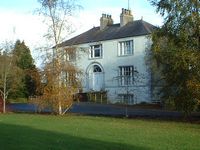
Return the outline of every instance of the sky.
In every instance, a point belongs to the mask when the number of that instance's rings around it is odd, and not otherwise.
[[[0,26],[0,43],[1,43],[7,40],[12,41],[16,41],[17,39],[24,40],[26,44],[31,50],[32,54],[36,60],[39,56],[38,52],[34,50],[42,46],[45,42],[43,36],[46,31],[46,27],[42,20],[34,11],[40,7],[38,0],[0,0],[0,17],[1,21]],[[67,39],[74,36],[84,32],[95,26],[99,26],[100,22],[100,18],[103,12],[104,13],[112,15],[114,23],[119,23],[121,10],[123,8],[128,8],[128,0],[79,0],[79,2],[83,8],[77,12],[74,16],[73,21],[76,32],[65,38]],[[142,19],[152,24],[157,26],[161,26],[163,21],[160,15],[156,14],[156,8],[150,5],[150,2],[147,0],[129,0],[129,7],[132,11],[135,20]]]

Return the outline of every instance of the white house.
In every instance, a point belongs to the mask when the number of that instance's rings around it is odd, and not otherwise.
[[[145,63],[145,54],[147,49],[150,48],[151,41],[148,37],[155,28],[155,26],[142,20],[134,20],[131,10],[123,9],[120,16],[120,23],[114,25],[111,15],[103,14],[100,20],[100,27],[95,27],[77,36],[62,43],[62,47],[73,46],[79,48],[83,48],[87,50],[87,52],[78,51],[80,58],[76,59],[76,65],[83,71],[82,82],[83,92],[90,92],[107,91],[107,98],[109,102],[113,103],[125,101],[130,104],[134,104],[144,102],[151,102],[151,74],[148,69]]]

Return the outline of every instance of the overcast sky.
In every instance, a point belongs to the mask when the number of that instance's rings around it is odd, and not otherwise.
[[[29,46],[32,52],[44,42],[43,38],[44,32],[46,28],[45,26],[36,14],[33,13],[35,9],[39,7],[37,0],[0,0],[0,17],[1,21],[0,28],[0,42],[7,40],[11,40],[15,41],[17,39],[24,40],[27,46]],[[77,30],[73,35],[76,35],[88,30],[94,26],[99,26],[100,22],[99,21],[102,13],[111,14],[115,24],[116,23],[119,23],[120,18],[119,18],[122,8],[128,8],[128,0],[78,0],[83,7],[83,9],[78,12],[74,17],[75,26]],[[148,0],[129,0],[130,2],[129,6],[132,11],[135,20],[141,19],[141,16],[146,21],[154,25],[158,26],[162,25],[162,19],[155,11],[155,7],[151,6]]]

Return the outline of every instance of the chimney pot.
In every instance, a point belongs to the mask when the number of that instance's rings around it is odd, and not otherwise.
[[[120,16],[120,25],[121,27],[125,25],[130,22],[133,22],[133,16],[131,12],[131,10],[122,8],[122,12]]]
[[[113,24],[113,20],[111,16],[112,15],[106,14],[102,14],[102,17],[100,19],[100,30],[102,30],[108,26]]]

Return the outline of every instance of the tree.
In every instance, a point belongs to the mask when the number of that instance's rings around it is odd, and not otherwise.
[[[21,42],[20,40],[17,40],[14,47],[13,52],[13,53],[17,58],[17,64],[20,68],[24,70],[34,68],[32,67],[36,67],[34,65],[34,61],[31,55],[30,49],[27,47],[24,41]]]
[[[199,0],[151,0],[151,3],[156,7],[158,12],[164,17],[164,25],[160,28],[155,31],[152,36],[153,43],[151,51],[151,60],[156,62],[161,74],[161,79],[163,86],[160,91],[163,97],[164,103],[167,100],[172,100],[178,110],[184,111],[185,115],[189,115],[194,108],[196,104],[200,101],[200,56],[200,18],[199,14],[200,10],[200,4]]]
[[[23,86],[23,84],[21,82],[21,78],[23,75],[21,70],[16,64],[16,62],[11,52],[12,48],[13,48],[11,43],[6,42],[3,46],[1,50],[2,50],[0,56],[0,94],[3,100],[3,113],[5,113],[6,109],[5,110],[6,101],[8,96],[11,92],[15,92],[19,86]]]
[[[52,107],[58,114],[62,114],[71,106],[72,102],[72,97],[74,93],[78,90],[78,86],[77,78],[79,71],[75,65],[75,64],[70,61],[66,56],[72,56],[71,50],[76,51],[76,49],[72,47],[65,48],[65,49],[61,48],[59,44],[63,41],[64,35],[70,34],[72,30],[69,17],[74,14],[72,13],[80,6],[76,2],[76,0],[37,0],[41,5],[41,9],[38,10],[39,13],[45,17],[48,28],[48,32],[46,35],[52,49],[53,46],[53,52],[47,54],[48,58],[45,60],[49,60],[45,64],[44,72],[43,75],[46,81],[43,94],[41,99],[48,102]]]
[[[22,69],[24,73],[24,78],[22,80],[25,86],[20,88],[19,88],[17,93],[13,94],[13,96],[18,97],[29,98],[27,97],[32,96],[36,94],[36,81],[34,79],[32,74],[30,73],[33,73],[33,70],[36,71],[36,67],[35,67],[33,58],[32,58],[30,50],[26,45],[24,41],[17,40],[14,47],[13,51],[13,55],[16,59],[16,63],[18,67]]]

